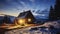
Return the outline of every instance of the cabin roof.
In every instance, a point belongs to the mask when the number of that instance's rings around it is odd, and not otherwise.
[[[30,10],[28,11],[23,12],[18,15],[19,18],[26,18],[28,14],[31,14],[32,16],[32,12]]]

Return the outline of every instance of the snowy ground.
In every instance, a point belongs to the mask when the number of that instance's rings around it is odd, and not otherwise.
[[[4,32],[6,33],[4,34],[57,34],[55,33],[60,32],[59,29],[60,31],[60,23],[58,23],[55,21],[51,22],[48,22],[40,26],[35,26],[37,27],[33,26],[25,28],[12,30]],[[50,26],[54,26],[52,27],[50,29]]]

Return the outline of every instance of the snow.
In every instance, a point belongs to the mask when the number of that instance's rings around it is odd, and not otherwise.
[[[53,22],[46,22],[45,24],[37,26],[33,26],[25,28],[20,29],[16,29],[4,32],[6,33],[4,34],[57,34],[55,33],[60,32],[59,29],[60,31],[60,26],[59,28],[60,24],[56,21],[51,21]],[[51,27],[52,26],[54,27]]]
[[[51,26],[49,25],[54,26],[54,28],[60,28],[60,23],[56,22],[58,21],[54,21],[52,22],[48,22],[43,25],[46,26]]]
[[[18,29],[10,31],[5,32],[5,34],[53,34],[51,33],[55,34],[55,32],[52,32],[43,28],[36,30],[31,30],[30,32],[30,29]]]

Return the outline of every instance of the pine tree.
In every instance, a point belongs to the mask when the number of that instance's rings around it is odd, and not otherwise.
[[[53,16],[54,12],[53,10],[54,10],[52,6],[50,6],[49,18],[49,20],[53,20],[53,19],[54,14]]]
[[[54,8],[55,15],[56,16],[54,16],[56,20],[60,19],[60,0],[56,0],[56,3],[54,7],[55,9]]]
[[[56,3],[53,10],[52,6],[51,5],[50,10],[49,19],[54,20],[59,20],[60,18],[60,0],[56,0]]]

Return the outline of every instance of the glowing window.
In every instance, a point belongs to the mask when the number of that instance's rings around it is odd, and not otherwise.
[[[31,19],[28,19],[29,22],[31,22]]]
[[[18,23],[23,24],[25,23],[25,19],[20,19],[19,18]]]

